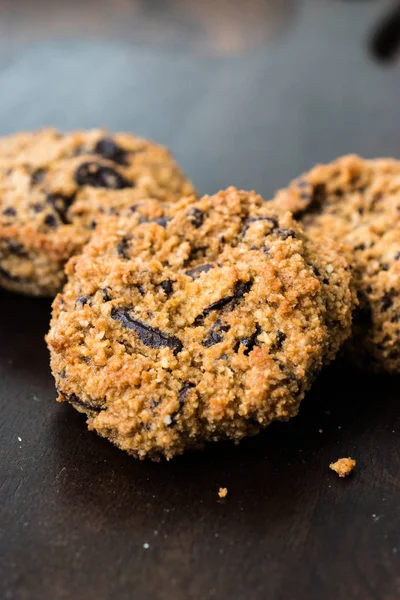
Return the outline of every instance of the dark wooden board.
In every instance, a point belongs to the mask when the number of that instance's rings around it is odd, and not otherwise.
[[[400,379],[363,374],[338,364],[327,370],[304,402],[299,417],[286,424],[275,424],[262,434],[239,445],[214,444],[201,453],[191,453],[168,463],[137,462],[85,429],[84,418],[68,406],[57,405],[43,337],[48,327],[50,302],[19,297],[0,290],[0,408],[1,412],[0,515],[0,597],[9,600],[131,599],[174,600],[208,599],[263,600],[394,600],[400,598]],[[40,29],[40,20],[16,11],[10,2],[1,31],[13,26],[22,39],[15,45],[0,44],[0,133],[50,124],[66,129],[99,125],[135,131],[169,144],[203,193],[232,184],[255,189],[269,197],[275,189],[314,164],[354,150],[368,156],[400,154],[400,61],[382,65],[369,54],[368,41],[391,2],[306,1],[286,4],[287,22],[274,36],[264,35],[253,45],[250,29],[242,31],[242,47],[229,56],[201,43],[201,35],[192,46],[188,29],[176,46],[173,37],[158,44],[130,36],[121,19],[121,37],[104,29],[85,38],[42,29],[26,42],[23,32],[27,25]],[[333,459],[350,455],[357,459],[357,471],[342,481],[327,467]],[[228,497],[223,502],[216,496],[220,486],[228,487]],[[168,3],[156,3],[162,15]],[[264,3],[250,2],[254,11]]]

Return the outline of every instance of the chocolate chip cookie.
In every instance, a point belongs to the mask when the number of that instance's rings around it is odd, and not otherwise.
[[[194,189],[165,148],[130,134],[122,133],[113,135],[99,130],[62,134],[50,128],[34,133],[20,133],[0,140],[0,285],[11,290],[32,295],[54,296],[60,289],[64,281],[64,266],[68,258],[80,250],[90,237],[101,215],[117,214],[123,211],[136,209],[137,204],[148,198],[166,202],[174,202],[183,196],[194,193]]]
[[[276,200],[281,207],[291,210],[312,237],[320,234],[332,236],[348,245],[350,259],[354,265],[355,284],[359,301],[359,305],[354,316],[354,334],[348,349],[352,359],[365,367],[394,374],[400,371],[400,161],[389,159],[365,160],[357,156],[345,156],[327,165],[319,165],[290,184],[288,188],[277,193]]]
[[[89,427],[138,458],[174,457],[186,448],[200,446],[203,442],[228,438],[239,441],[243,436],[253,434],[276,419],[285,420],[296,415],[302,398],[322,366],[333,358],[350,332],[353,298],[350,288],[351,272],[345,259],[331,240],[319,245],[308,238],[289,213],[280,213],[256,194],[230,188],[195,202],[188,199],[174,205],[163,222],[140,223],[137,216],[106,219],[99,227],[81,255],[72,258],[67,265],[68,282],[53,304],[53,316],[47,340],[51,355],[51,365],[61,401],[66,401],[87,415]]]

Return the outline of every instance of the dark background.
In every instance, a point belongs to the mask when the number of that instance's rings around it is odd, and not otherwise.
[[[57,405],[43,337],[48,327],[49,303],[0,292],[0,512],[0,597],[9,600],[131,599],[174,600],[208,599],[251,600],[393,600],[400,598],[400,450],[399,379],[362,374],[337,365],[326,371],[304,403],[299,417],[288,424],[279,424],[237,447],[222,443],[164,464],[135,461],[86,429],[83,417],[67,406]],[[65,130],[103,125],[113,130],[130,130],[169,145],[203,194],[231,185],[255,189],[267,197],[312,164],[352,151],[368,157],[400,154],[400,55],[394,51],[400,27],[391,1],[290,0],[202,1],[101,0],[60,2],[0,0],[0,135],[50,124]],[[358,467],[351,477],[341,481],[327,466],[342,455],[355,457]],[[216,494],[222,485],[230,489],[224,502]]]

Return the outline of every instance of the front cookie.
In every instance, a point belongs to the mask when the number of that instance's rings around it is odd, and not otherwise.
[[[350,332],[352,303],[349,267],[332,241],[316,247],[288,214],[279,214],[253,192],[241,192],[231,188],[194,203],[184,201],[172,207],[169,217],[162,223],[139,223],[136,217],[111,219],[103,223],[81,256],[73,258],[67,265],[68,281],[63,293],[55,298],[53,317],[47,340],[51,354],[51,365],[61,400],[65,400],[88,415],[89,427],[135,456],[157,458],[163,455],[169,458],[203,442],[227,438],[237,441],[278,419],[285,420],[297,413],[300,402],[322,365],[330,361]],[[119,252],[121,242],[124,246],[124,255]]]
[[[0,285],[11,290],[32,295],[54,296],[64,284],[64,266],[69,257],[78,252],[89,239],[101,216],[132,210],[146,198],[168,203],[177,201],[183,196],[194,193],[194,189],[165,148],[130,134],[111,134],[98,130],[62,134],[50,128],[34,133],[23,133],[0,139]]]
[[[354,265],[355,284],[360,305],[354,314],[354,333],[348,352],[354,360],[365,367],[394,374],[400,371],[400,161],[388,159],[365,160],[356,156],[345,156],[327,165],[319,165],[293,182],[289,187],[276,195],[276,201],[281,208],[291,210],[311,236],[328,235],[348,245],[350,258]]]

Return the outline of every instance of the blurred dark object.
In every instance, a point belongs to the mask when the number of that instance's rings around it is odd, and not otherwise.
[[[238,54],[261,45],[273,38],[285,27],[293,15],[297,0],[200,0],[99,0],[61,2],[20,0],[18,4],[13,0],[0,0],[0,51],[39,40],[82,36],[93,38],[114,36],[146,45],[176,49],[188,49],[214,55]]]
[[[398,5],[389,12],[381,21],[373,34],[370,45],[372,53],[375,57],[382,61],[390,61],[396,58],[400,51],[400,5]]]

